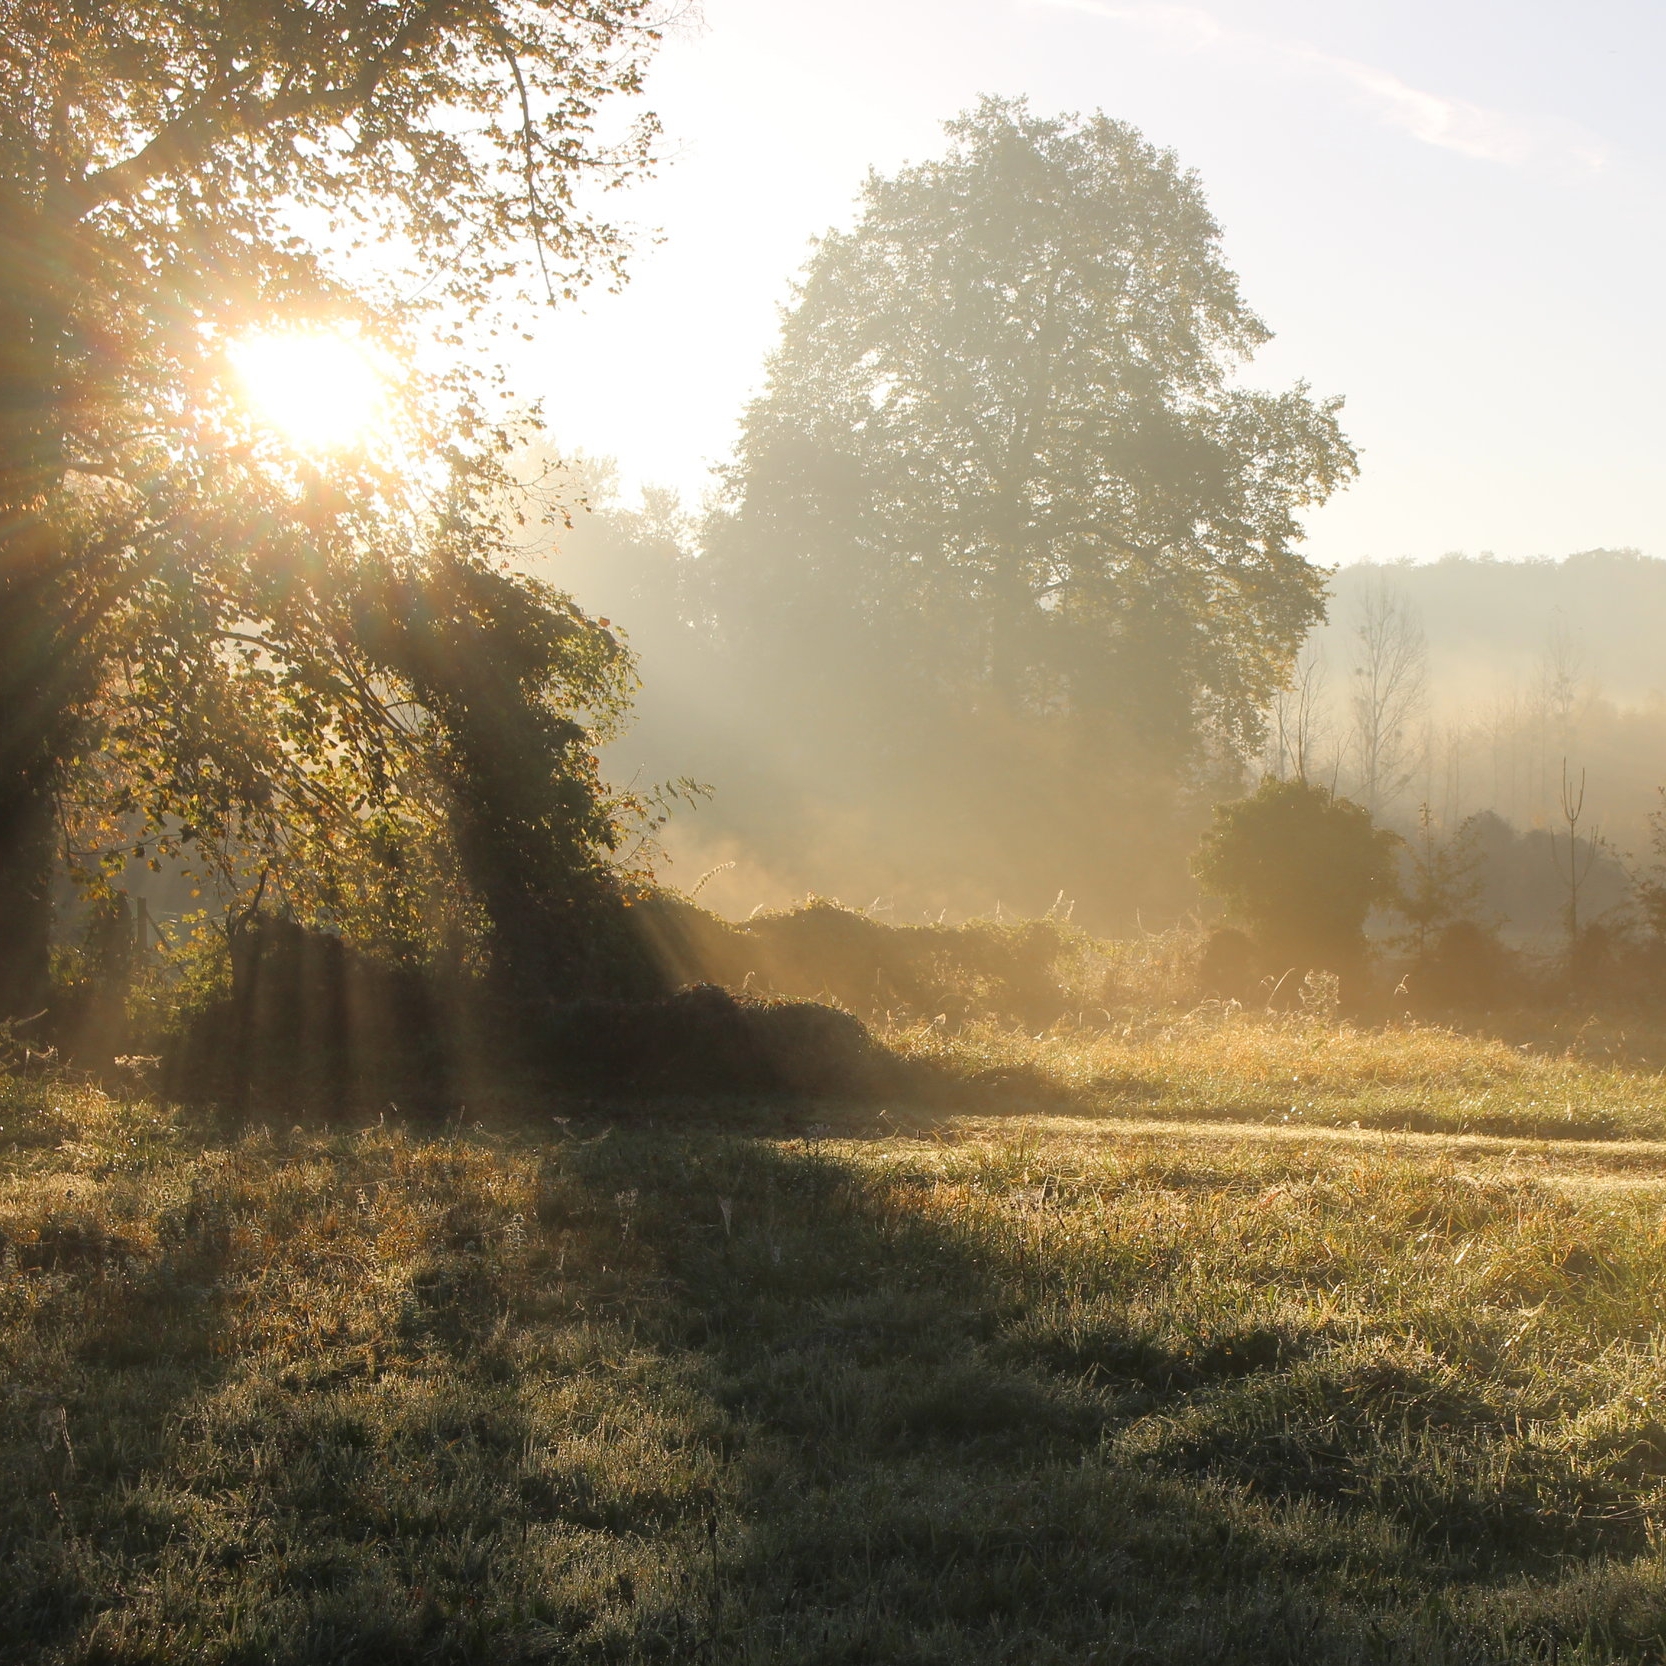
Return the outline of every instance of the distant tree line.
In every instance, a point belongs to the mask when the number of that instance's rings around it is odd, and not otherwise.
[[[1253,794],[1218,804],[1192,863],[1200,887],[1225,916],[1206,944],[1199,972],[1205,990],[1245,1001],[1294,995],[1311,973],[1335,974],[1355,1003],[1381,999],[1389,986],[1416,1007],[1463,1008],[1542,999],[1658,997],[1666,978],[1666,807],[1651,813],[1647,850],[1623,865],[1584,824],[1581,788],[1570,773],[1561,802],[1561,826],[1520,835],[1494,814],[1470,817],[1453,829],[1441,829],[1427,804],[1406,836],[1375,824],[1364,807],[1311,780],[1267,776]],[[1500,932],[1527,912],[1543,928],[1513,951]],[[1536,919],[1553,897],[1553,918]]]
[[[1274,775],[1320,781],[1345,792],[1397,827],[1409,829],[1422,802],[1448,827],[1471,815],[1491,811],[1523,830],[1548,825],[1558,817],[1562,759],[1587,770],[1591,812],[1621,848],[1641,842],[1666,753],[1666,693],[1657,664],[1643,656],[1641,639],[1666,628],[1666,563],[1625,551],[1594,551],[1559,562],[1506,563],[1451,557],[1426,567],[1406,564],[1344,568],[1331,576],[1332,599],[1326,623],[1304,645],[1286,685],[1274,699],[1263,767]]]

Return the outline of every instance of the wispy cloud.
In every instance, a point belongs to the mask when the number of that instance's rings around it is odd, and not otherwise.
[[[1085,13],[1138,28],[1180,51],[1224,51],[1283,70],[1325,80],[1346,90],[1379,119],[1422,142],[1474,158],[1504,164],[1519,164],[1547,155],[1588,168],[1602,168],[1607,158],[1601,143],[1580,132],[1534,123],[1476,104],[1423,90],[1386,70],[1306,43],[1282,39],[1227,24],[1202,8],[1149,0],[1030,0],[1034,4]]]

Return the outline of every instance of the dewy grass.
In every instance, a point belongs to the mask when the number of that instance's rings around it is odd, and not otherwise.
[[[0,1455],[0,1652],[21,1662],[737,1661],[742,1662],[1643,1662],[1666,1652],[1665,1146],[1197,1125],[1145,1120],[988,1117],[882,1138],[879,1107],[755,1109],[745,1138],[725,1106],[649,1106],[610,1121],[217,1136],[151,1108],[36,1083],[1,1094]],[[1163,1030],[1072,1042],[1089,1077],[1123,1067],[1180,1098],[1205,1082],[1267,1083],[1299,1074],[1320,1091],[1599,1098],[1612,1073],[1420,1032],[1389,1043],[1335,1031],[1329,1050],[1269,1026],[1240,1036]],[[986,1036],[968,1072],[1051,1045]]]
[[[1060,1025],[1037,1035],[992,1024],[971,1025],[955,1033],[932,1023],[897,1024],[884,1037],[903,1056],[931,1063],[968,1084],[990,1083],[1006,1100],[1040,1109],[1072,1108],[1101,1114],[1260,1122],[1289,1126],[1350,1126],[1543,1138],[1666,1137],[1666,1078],[1657,1070],[1588,1057],[1564,1038],[1515,1043],[1428,1024],[1407,1023],[1373,1028],[1210,1006],[1189,1014],[1133,1019],[1102,1027]]]

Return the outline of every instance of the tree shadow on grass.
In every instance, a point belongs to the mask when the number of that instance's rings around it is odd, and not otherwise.
[[[557,1145],[460,1133],[391,1146],[370,1139],[273,1154],[248,1185],[183,1191],[158,1227],[159,1254],[63,1353],[76,1464],[30,1478],[8,1546],[36,1545],[8,1599],[17,1658],[36,1662],[729,1661],[812,1662],[1421,1661],[1650,1658],[1659,1581],[1623,1569],[1646,1538],[1642,1480],[1604,1492],[1562,1455],[1519,1442],[1506,1401],[1409,1350],[1222,1306],[1173,1323],[1138,1295],[1126,1257],[1062,1295],[1050,1264],[988,1222],[934,1207],[929,1162],[849,1163],[825,1143],[620,1123],[584,1127]],[[372,1315],[279,1347],[270,1328],[308,1318],[285,1283],[310,1277],[345,1244],[331,1288]],[[65,1235],[51,1275],[91,1279],[112,1255]],[[267,1283],[248,1239],[253,1179],[266,1188]]]
[[[169,1464],[185,1409],[225,1378],[229,1363],[221,1346],[224,1297],[219,1287],[227,1246],[222,1223],[192,1212],[189,1198],[140,1241],[76,1204],[73,1193],[5,1244],[7,1429],[0,1451],[4,1504],[0,1509],[0,1559],[9,1571],[0,1586],[0,1630],[17,1659],[55,1659],[120,1596],[112,1570],[140,1570],[153,1562],[171,1529],[149,1506],[144,1480]]]
[[[1472,1595],[1565,1576],[1570,1561],[1642,1552],[1649,1533],[1635,1498],[1520,1440],[1508,1409],[1389,1349],[1370,1352],[1325,1333],[1246,1323],[1226,1310],[1215,1327],[1180,1339],[1130,1317],[1126,1291],[1107,1290],[1096,1328],[1062,1337],[1034,1319],[1048,1292],[1012,1253],[909,1203],[908,1183],[862,1175],[805,1143],[675,1138],[588,1147],[575,1161],[601,1193],[628,1171],[639,1194],[631,1226],[679,1293],[644,1330],[661,1348],[689,1349],[733,1425],[739,1487],[713,1549],[710,1627],[718,1657],[832,1661],[1113,1659],[1269,1661],[1539,1658],[1539,1646],[1575,1647],[1588,1620],[1522,1599],[1495,1648],[1475,1638]],[[1602,1643],[1623,1658],[1629,1645],[1616,1633]]]

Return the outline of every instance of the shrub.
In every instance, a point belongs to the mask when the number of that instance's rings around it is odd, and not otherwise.
[[[1352,971],[1363,958],[1365,921],[1374,907],[1390,905],[1396,897],[1395,862],[1399,836],[1374,826],[1366,809],[1309,782],[1268,779],[1249,797],[1218,806],[1192,865],[1202,889],[1225,904],[1229,920],[1246,928],[1262,951],[1286,965]]]
[[[1413,997],[1422,1005],[1471,1010],[1491,1008],[1509,994],[1516,977],[1509,952],[1501,943],[1495,930],[1473,920],[1459,920],[1441,929],[1409,980]]]
[[[1204,996],[1247,1002],[1254,993],[1258,978],[1255,945],[1243,931],[1230,927],[1219,927],[1210,933],[1203,945],[1197,964],[1198,993]]]
[[[898,1072],[854,1015],[814,1002],[762,1000],[703,983],[654,1001],[581,1001],[555,1008],[546,1023],[543,1052],[546,1077],[564,1087],[625,1093],[674,1094],[788,1093],[822,1095],[859,1092],[895,1081]]]

